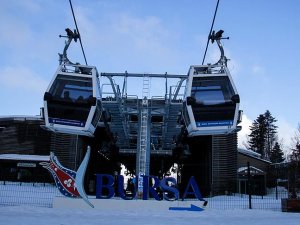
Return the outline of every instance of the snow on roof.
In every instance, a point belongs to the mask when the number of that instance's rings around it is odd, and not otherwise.
[[[253,172],[257,172],[264,173],[264,171],[261,171],[263,170],[257,168],[253,166],[250,166],[250,170],[253,174]],[[247,171],[248,167],[240,167],[240,169],[239,167],[237,171],[240,173],[241,172]]]
[[[254,157],[261,158],[261,154],[258,153],[251,150],[247,149],[238,148],[239,153],[240,152]]]
[[[258,159],[267,163],[271,163],[272,162],[266,159],[264,159],[260,156],[262,155],[258,153],[248,149],[244,149],[238,148],[238,152],[249,156],[254,158]]]
[[[248,169],[248,167],[247,166],[243,166],[243,167],[238,168],[238,172],[242,172]],[[265,171],[261,171],[263,170],[257,168],[253,166],[250,166],[250,171],[252,169],[258,171],[258,172],[262,172],[262,173]]]
[[[0,154],[0,159],[7,160],[15,160],[32,161],[48,161],[50,160],[50,156],[40,155],[32,155],[16,154]]]
[[[5,121],[10,120],[19,121],[34,120],[40,120],[42,119],[40,115],[35,116],[23,115],[9,115],[5,116],[0,116],[0,121]]]

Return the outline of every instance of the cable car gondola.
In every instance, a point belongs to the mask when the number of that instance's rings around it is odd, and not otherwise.
[[[60,55],[60,64],[57,70],[44,95],[44,111],[45,125],[46,129],[57,132],[88,136],[93,136],[94,133],[100,119],[102,111],[100,98],[100,85],[98,77],[98,73],[96,67],[76,64],[71,63],[67,58],[66,51],[71,41],[76,38],[76,32],[73,32],[67,29],[68,36],[69,40],[66,44],[63,54]]]
[[[214,32],[211,37],[212,41],[216,40],[221,52],[221,59],[215,64],[211,65],[191,66],[188,73],[188,77],[186,86],[183,116],[189,136],[210,135],[225,134],[237,131],[241,128],[238,125],[241,119],[241,112],[239,109],[240,99],[227,66],[227,60],[224,54],[223,48],[220,41],[223,31],[220,31],[215,34]]]

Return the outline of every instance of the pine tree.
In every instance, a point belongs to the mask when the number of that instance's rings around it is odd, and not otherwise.
[[[300,143],[298,142],[295,147],[295,148],[292,149],[292,154],[291,152],[290,158],[292,162],[299,162],[300,164]]]
[[[300,170],[300,142],[297,142],[295,147],[292,150],[292,154],[291,152],[290,159],[289,170],[290,170],[289,174],[289,178],[290,188],[292,191],[292,193],[295,193],[295,189],[297,186],[297,179],[299,178]],[[296,197],[296,195],[293,196]]]
[[[250,149],[262,155],[263,156],[266,140],[265,138],[266,128],[265,123],[265,119],[263,114],[260,114],[256,120],[255,119],[253,123],[250,127],[251,132],[249,136],[249,145]]]
[[[267,110],[264,114],[260,114],[250,127],[251,132],[249,136],[249,142],[248,140],[249,148],[252,150],[256,152],[261,154],[263,158],[268,159],[269,159],[271,152],[272,149],[277,139],[277,127],[275,124],[276,120],[271,114],[269,110]]]
[[[278,128],[275,124],[277,121],[271,114],[269,110],[267,110],[264,114],[265,120],[266,132],[265,136],[266,135],[265,153],[265,158],[270,158],[270,155],[274,145],[277,139],[276,135],[277,133],[277,128]]]
[[[299,162],[300,164],[300,123],[298,126],[298,132],[296,133],[294,138],[293,138],[295,145],[295,146],[296,147],[292,148],[292,152],[289,157],[292,162]]]
[[[280,163],[284,161],[284,154],[278,142],[276,142],[274,146],[270,152],[270,158],[271,162],[276,163]]]

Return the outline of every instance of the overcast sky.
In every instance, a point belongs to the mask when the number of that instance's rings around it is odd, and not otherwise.
[[[186,74],[190,65],[201,64],[216,2],[215,0],[188,0],[184,1],[174,0],[96,0],[90,1],[72,0],[88,63],[97,67],[100,72],[122,72],[155,73]],[[253,0],[249,1],[233,0],[220,0],[214,30],[225,29],[224,36],[229,36],[230,40],[223,40],[226,55],[230,60],[228,64],[241,98],[241,108],[244,112],[243,130],[240,134],[240,146],[245,139],[245,134],[249,131],[248,127],[257,116],[268,109],[278,121],[279,131],[279,138],[284,140],[285,148],[290,147],[290,141],[300,121],[299,116],[300,105],[299,100],[300,71],[299,67],[300,1],[292,0]],[[58,34],[65,34],[64,28],[75,28],[68,0],[1,0],[0,15],[0,116],[9,115],[37,115],[43,104],[43,95],[56,70],[58,63],[58,53],[63,51],[64,40],[59,38]],[[72,45],[68,54],[71,61],[85,63],[78,43]],[[214,63],[219,57],[218,49],[210,44],[205,63]]]

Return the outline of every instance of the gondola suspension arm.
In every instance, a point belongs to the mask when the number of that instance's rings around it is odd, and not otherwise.
[[[68,28],[65,29],[67,36],[59,35],[59,37],[64,37],[69,39],[65,42],[65,46],[62,54],[59,53],[59,64],[61,65],[63,63],[73,64],[74,65],[74,63],[73,63],[68,59],[67,55],[67,51],[73,39],[74,39],[75,42],[77,42],[77,40],[79,37],[79,35],[77,31],[76,30],[72,31]]]
[[[215,31],[213,31],[209,38],[213,44],[215,40],[216,41],[218,45],[219,49],[221,53],[220,60],[215,64],[219,64],[224,65],[227,67],[227,62],[228,60],[224,53],[224,51],[221,41],[221,39],[229,39],[229,37],[223,38],[222,35],[224,31],[223,30],[219,30],[219,31],[215,33]]]

